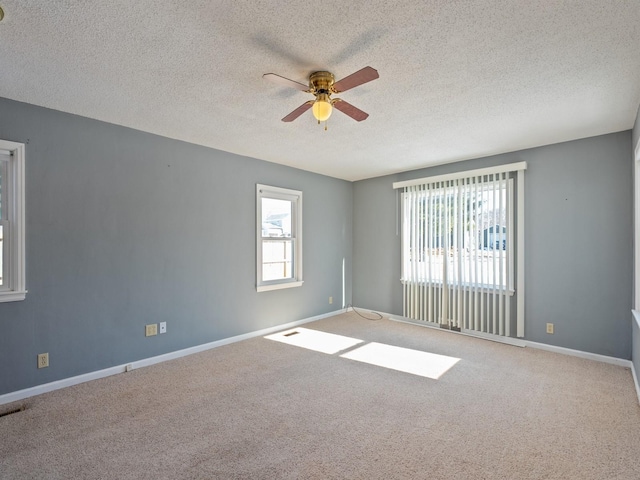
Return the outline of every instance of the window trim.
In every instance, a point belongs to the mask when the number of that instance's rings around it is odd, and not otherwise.
[[[634,157],[634,177],[635,182],[634,187],[634,222],[635,220],[634,235],[634,276],[633,309],[637,311],[640,310],[640,138],[635,146]]]
[[[3,240],[8,242],[7,254],[8,258],[3,258],[3,263],[8,262],[6,285],[0,286],[0,302],[19,301],[24,300],[27,292],[25,275],[26,269],[25,250],[25,144],[3,140],[0,140],[0,150],[8,152],[10,156],[7,170],[8,174],[5,185],[7,187],[6,204],[7,219],[9,226],[8,231]]]
[[[260,184],[256,184],[256,288],[257,292],[261,292],[302,286],[303,282],[302,271],[302,205],[303,195],[301,191],[271,186]],[[262,258],[262,254],[263,240],[271,237],[262,237],[262,198],[267,198],[282,199],[291,201],[293,205],[293,217],[292,221],[294,225],[292,228],[293,251],[292,274],[293,278],[289,279],[263,281],[262,269],[263,265]]]
[[[426,177],[411,180],[395,182],[393,184],[393,189],[397,189],[412,186],[438,182],[443,182],[451,180],[473,177],[477,177],[501,173],[508,173],[515,172],[527,169],[527,162],[516,162],[497,166],[459,172],[448,174]]]

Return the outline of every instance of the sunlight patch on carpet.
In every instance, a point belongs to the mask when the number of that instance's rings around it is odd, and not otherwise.
[[[341,357],[399,371],[434,379],[438,379],[458,362],[459,358],[452,357],[393,346],[373,342],[341,355]]]
[[[320,352],[328,354],[334,354],[354,346],[363,342],[362,340],[344,336],[308,329],[301,328],[296,328],[266,336],[264,338]]]

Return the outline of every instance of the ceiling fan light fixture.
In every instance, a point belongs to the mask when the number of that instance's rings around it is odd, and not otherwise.
[[[301,105],[283,118],[282,122],[292,122],[311,109],[315,119],[320,123],[324,121],[326,131],[326,122],[331,115],[334,107],[341,112],[358,122],[365,120],[369,115],[342,99],[331,99],[331,94],[338,94],[379,78],[378,71],[368,66],[336,82],[333,73],[326,71],[318,71],[310,74],[308,87],[302,83],[294,81],[273,73],[264,73],[263,78],[278,84],[288,86],[315,96],[315,100],[310,100]]]
[[[316,100],[313,104],[312,108],[312,112],[314,116],[319,122],[326,121],[331,115],[333,108],[328,94],[318,94]]]

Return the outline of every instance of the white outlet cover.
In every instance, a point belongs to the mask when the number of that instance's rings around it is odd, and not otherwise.
[[[166,322],[160,322],[160,334],[166,333],[167,329]]]

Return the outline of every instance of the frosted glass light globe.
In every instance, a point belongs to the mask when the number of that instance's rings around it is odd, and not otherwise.
[[[326,121],[331,115],[332,111],[332,107],[331,103],[323,99],[319,99],[314,102],[312,107],[312,111],[315,118],[319,121]]]

